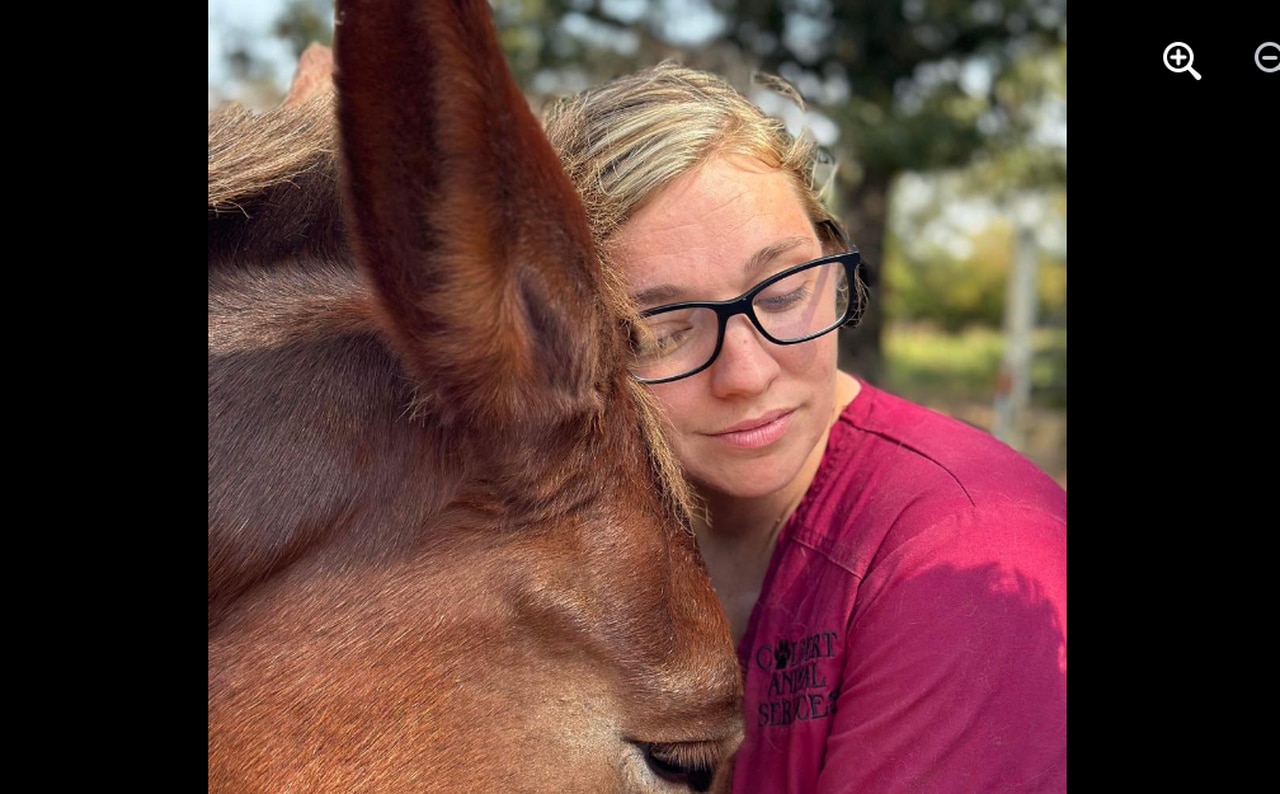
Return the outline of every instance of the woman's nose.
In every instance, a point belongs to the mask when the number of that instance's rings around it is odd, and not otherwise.
[[[780,367],[773,354],[776,346],[764,338],[746,315],[737,315],[729,319],[726,325],[721,350],[711,369],[713,392],[718,396],[763,392],[780,372]]]

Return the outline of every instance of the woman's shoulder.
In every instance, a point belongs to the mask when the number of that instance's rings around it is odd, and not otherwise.
[[[872,477],[913,501],[933,491],[977,504],[1008,497],[1020,502],[1043,502],[1052,509],[1065,501],[1065,490],[1027,457],[994,436],[989,431],[865,383],[856,399],[843,411],[833,428],[829,454],[842,458],[838,467],[846,473]]]
[[[1010,532],[1036,532],[1052,544],[1065,543],[1066,497],[1064,489],[1030,460],[984,430],[864,383],[857,397],[846,407],[833,427],[824,459],[797,517],[794,537],[811,547],[837,556],[853,571],[863,570],[884,547],[909,542],[950,542],[960,532],[964,543],[983,545],[980,537],[1005,537]]]

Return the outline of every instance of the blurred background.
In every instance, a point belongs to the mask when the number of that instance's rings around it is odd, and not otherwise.
[[[813,135],[832,157],[819,176],[829,184],[828,201],[873,270],[872,304],[862,326],[841,332],[841,365],[880,386],[989,431],[1021,450],[1066,487],[1066,0],[490,0],[510,64],[535,108],[548,99],[667,58],[720,73],[796,132]],[[312,41],[332,43],[333,0],[209,0],[209,110],[233,101],[261,111],[284,98],[298,55]],[[780,75],[797,87],[809,106],[804,113],[751,81],[755,71]]]

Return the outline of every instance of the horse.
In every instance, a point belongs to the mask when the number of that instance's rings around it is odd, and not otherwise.
[[[730,760],[742,731],[740,672],[730,635],[691,531],[691,502],[652,400],[627,372],[630,307],[616,278],[600,267],[580,201],[507,67],[486,0],[337,0],[331,88],[305,91],[269,111],[211,110],[209,126],[209,291],[208,780],[210,792],[623,792],[728,791]]]

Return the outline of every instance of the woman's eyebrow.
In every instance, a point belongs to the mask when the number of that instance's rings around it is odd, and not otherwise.
[[[758,278],[765,269],[779,257],[802,245],[813,242],[814,237],[798,235],[775,242],[760,249],[747,259],[743,266],[743,273],[752,279]],[[659,284],[633,293],[632,300],[641,310],[660,305],[688,299],[683,288],[670,284]]]
[[[814,237],[798,235],[793,237],[789,237],[764,247],[751,256],[744,265],[743,272],[753,278],[758,276],[777,258],[802,245],[814,242]]]
[[[682,296],[682,289],[670,284],[662,284],[644,289],[632,295],[632,299],[636,306],[641,310],[673,302]]]

